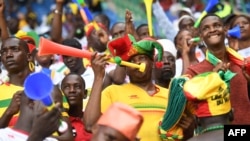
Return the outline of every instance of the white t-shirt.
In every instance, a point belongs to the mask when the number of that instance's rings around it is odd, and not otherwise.
[[[8,127],[6,128],[4,128],[0,129],[0,141],[26,141],[28,139],[28,135],[24,133],[22,133],[18,131],[12,129]],[[57,141],[57,139],[53,138],[49,138],[49,137],[43,140],[46,141]]]
[[[93,87],[92,86],[94,81],[94,73],[92,68],[90,67],[86,67],[86,68],[85,72],[80,76],[84,79],[85,83],[85,89],[89,89]]]

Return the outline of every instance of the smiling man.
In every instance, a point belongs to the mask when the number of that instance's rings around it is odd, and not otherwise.
[[[205,72],[219,70],[229,70],[237,75],[230,81],[230,97],[235,119],[234,118],[233,124],[250,124],[250,110],[249,108],[250,104],[248,96],[248,84],[242,72],[242,67],[238,66],[234,60],[236,58],[237,52],[228,47],[226,47],[224,42],[227,32],[220,17],[216,15],[212,14],[207,14],[201,21],[200,28],[199,26],[200,37],[205,43],[207,46],[206,59],[200,63],[189,67],[185,74],[190,74],[188,75],[194,76]]]

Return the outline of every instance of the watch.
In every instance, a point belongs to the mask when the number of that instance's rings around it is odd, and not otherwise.
[[[63,13],[58,10],[56,8],[54,11],[55,14],[61,14]]]

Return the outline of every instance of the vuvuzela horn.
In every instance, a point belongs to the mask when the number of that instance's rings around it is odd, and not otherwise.
[[[89,51],[85,50],[81,50],[76,48],[74,48],[64,45],[59,44],[51,41],[42,37],[40,38],[38,54],[40,56],[52,54],[58,54],[62,55],[71,56],[82,58],[86,58],[90,59],[93,53]],[[123,65],[125,66],[139,69],[139,71],[144,72],[146,67],[145,63],[137,64],[117,59],[117,56],[116,59],[112,58],[109,61],[109,62],[118,64],[119,65]]]

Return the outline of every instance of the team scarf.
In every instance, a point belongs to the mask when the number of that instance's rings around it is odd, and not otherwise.
[[[177,125],[183,115],[184,111],[186,106],[187,100],[183,92],[183,87],[184,83],[190,78],[188,76],[182,75],[184,76],[177,77],[172,79],[170,84],[169,91],[169,99],[167,109],[163,117],[161,123],[160,121],[158,130],[160,135],[160,137],[163,141],[172,140],[176,141],[184,139],[183,138],[183,129],[178,126]]]
[[[244,58],[234,50],[232,48],[228,47],[226,47],[226,50],[229,56],[230,61],[231,61],[240,67],[243,67],[243,65],[246,69],[247,74],[250,74],[250,62],[246,61],[248,60]],[[218,65],[216,64],[222,61],[217,58],[207,50],[206,55],[206,60],[207,60],[215,66],[216,65]]]
[[[229,55],[229,59],[237,65],[240,66],[244,65],[244,58],[242,57],[236,52],[232,49],[228,47],[227,46],[226,51],[227,51]],[[230,87],[229,84],[230,81],[236,74],[230,71],[231,70],[221,71],[222,70],[218,71],[219,74],[222,80],[227,84],[228,88]],[[206,52],[206,60],[208,61],[215,66],[220,62],[222,61],[216,57],[208,50]]]

